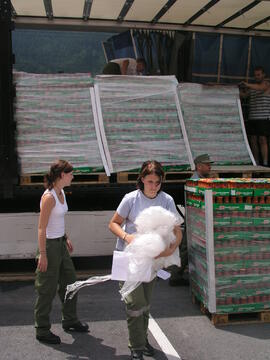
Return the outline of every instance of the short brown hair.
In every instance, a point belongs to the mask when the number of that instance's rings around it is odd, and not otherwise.
[[[142,58],[137,58],[136,61],[138,63],[140,63],[144,65],[144,67],[146,67],[146,63],[145,59],[141,57]]]
[[[254,73],[256,71],[260,71],[265,74],[265,71],[263,67],[261,66],[256,66],[254,69]]]
[[[68,161],[64,160],[57,160],[51,165],[50,170],[44,177],[44,184],[45,188],[47,188],[51,190],[53,186],[53,184],[57,179],[61,177],[62,172],[67,173],[69,173],[73,171],[73,167]]]
[[[141,179],[147,176],[148,175],[153,174],[158,176],[162,182],[164,178],[164,171],[161,164],[157,161],[153,160],[148,160],[143,163],[141,168],[140,171],[139,175],[137,179],[137,184],[136,184],[138,189],[142,190],[144,189],[144,185]]]

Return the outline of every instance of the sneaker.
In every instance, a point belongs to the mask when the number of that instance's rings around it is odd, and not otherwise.
[[[148,340],[146,340],[146,344],[144,349],[143,350],[143,355],[152,357],[154,354],[155,353],[155,349],[149,344]]]
[[[45,335],[36,335],[36,339],[41,342],[51,344],[60,344],[61,342],[61,341],[60,337],[54,334],[50,331],[49,332],[49,333]]]
[[[129,359],[134,360],[144,360],[143,355],[143,350],[131,350],[131,358]]]
[[[88,324],[84,323],[82,323],[79,321],[69,325],[63,325],[63,329],[66,331],[77,332],[81,332],[81,333],[90,331],[89,330],[89,328]]]

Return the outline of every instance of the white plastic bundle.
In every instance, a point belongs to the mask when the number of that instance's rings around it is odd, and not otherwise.
[[[169,257],[163,257],[155,259],[158,255],[177,240],[173,231],[175,226],[180,224],[180,219],[169,211],[159,206],[152,206],[142,211],[135,220],[137,231],[135,238],[124,250],[129,256],[128,275],[129,280],[125,282],[120,292],[123,298],[127,297],[129,293],[130,293],[140,285],[141,281],[140,281],[149,270],[150,269],[151,273],[150,282],[156,276],[156,272],[160,269],[165,268],[171,265],[175,265],[180,266],[179,248]]]
[[[103,276],[97,276],[91,277],[88,279],[84,281],[77,281],[71,284],[67,285],[65,297],[65,301],[72,299],[79,290],[84,287],[89,286],[95,285],[99,283],[105,282],[109,280],[111,280],[111,275],[107,275]]]
[[[126,280],[120,292],[123,299],[127,296],[138,286],[144,281],[146,277],[151,281],[155,277],[158,270],[165,268],[171,265],[175,265],[180,266],[179,248],[169,257],[163,257],[154,259],[172,243],[176,240],[173,230],[176,225],[180,225],[180,219],[176,217],[173,213],[159,206],[154,206],[146,209],[139,214],[135,221],[137,232],[133,241],[126,247],[124,251],[127,255],[127,261]],[[113,279],[117,279],[109,275],[103,276],[91,277],[85,281],[78,281],[67,286],[66,299],[71,299],[82,287],[90,286]]]

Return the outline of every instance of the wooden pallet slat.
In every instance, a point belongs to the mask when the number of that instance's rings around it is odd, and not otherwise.
[[[270,322],[270,311],[264,311],[259,314],[260,317],[260,321],[265,322]]]
[[[236,177],[250,178],[255,177],[265,177],[270,176],[270,168],[247,166],[221,166],[219,167],[214,167],[211,173],[211,177],[221,178]],[[111,182],[105,173],[90,173],[86,174],[80,173],[82,174],[75,174],[73,184],[90,184],[107,183]],[[188,178],[189,180],[193,173],[191,170],[186,170],[182,171],[169,171],[165,172],[164,182],[169,183],[185,183]],[[39,185],[43,184],[43,174],[22,174],[20,177],[20,185]],[[116,174],[117,183],[121,184],[130,183],[136,183],[138,176],[139,172],[129,171],[123,171]]]
[[[210,177],[217,178],[247,178],[266,177],[270,177],[270,168],[260,166],[254,167],[256,166],[214,166],[211,172]],[[173,182],[185,183],[192,175],[194,171],[188,170],[182,171],[171,171],[165,172],[165,176],[164,181],[168,183]],[[135,183],[137,179],[139,172],[126,171],[117,173],[117,183]]]
[[[39,184],[43,184],[43,180],[44,176],[40,175],[21,175],[20,178],[20,185],[24,185]]]
[[[270,311],[261,311],[259,312],[243,313],[221,314],[210,314],[210,319],[212,324],[216,326],[229,325],[235,324],[236,325],[242,324],[263,323],[269,323],[270,321]]]
[[[138,177],[138,173],[130,172],[121,172],[117,173],[117,183],[134,183],[136,182]]]
[[[225,314],[210,313],[206,306],[198,299],[194,293],[192,293],[192,303],[199,305],[201,313],[209,318],[211,322],[214,326],[233,325],[245,324],[260,323],[270,323],[270,310],[264,310],[255,312],[237,313],[223,313]]]
[[[192,172],[165,172],[164,181],[165,182],[169,183],[170,182],[184,182],[192,176]],[[117,174],[117,183],[135,183],[137,180],[139,173],[135,172],[120,172],[118,173]]]
[[[86,174],[75,174],[73,179],[72,184],[96,184],[109,183],[109,177],[104,173],[90,173]],[[21,175],[20,178],[20,185],[42,185],[43,183],[44,175],[38,174],[31,174],[27,175]]]
[[[192,176],[192,172],[166,172],[165,175],[165,182],[184,182]]]

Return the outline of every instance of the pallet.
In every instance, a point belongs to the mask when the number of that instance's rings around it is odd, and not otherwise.
[[[259,166],[245,165],[247,166],[238,166],[213,166],[210,177],[215,178],[249,178],[266,177],[270,177],[270,168]],[[185,183],[188,178],[189,180],[194,172],[185,170],[183,171],[175,171],[165,172],[164,182],[169,183]],[[117,175],[117,183],[136,183],[139,173],[137,172],[118,172]]]
[[[270,311],[265,310],[265,311],[256,312],[248,313],[243,313],[221,314],[211,314],[211,320],[212,324],[216,326],[229,325],[245,324],[260,323],[269,323],[270,321]]]
[[[248,166],[212,166],[211,177],[218,178],[240,177],[247,178],[266,177],[270,177],[270,168],[259,166]],[[75,174],[72,184],[82,185],[93,184],[102,184],[110,182],[110,178],[104,173],[90,173],[88,174]],[[165,172],[164,183],[185,183],[188,178],[189,180],[194,172],[185,170],[183,171],[171,171]],[[43,185],[43,174],[30,174],[28,175],[20,175],[20,185],[28,186],[29,185]],[[131,172],[120,172],[116,174],[117,182],[118,184],[136,183],[139,173],[130,171]]]
[[[265,310],[257,312],[241,313],[230,313],[224,314],[210,313],[205,305],[192,293],[192,304],[199,304],[201,312],[209,318],[211,322],[214,326],[237,325],[245,324],[262,323],[270,323],[270,310]]]
[[[164,182],[168,183],[173,182],[177,182],[182,183],[184,182],[192,176],[192,172],[182,171],[184,172],[167,172],[165,173]],[[117,183],[136,183],[139,173],[137,172],[119,172],[121,173],[117,173]]]
[[[95,184],[100,184],[109,183],[109,177],[104,173],[93,173],[89,174],[75,174],[73,179],[72,184],[80,185]],[[20,185],[28,186],[29,185],[43,185],[44,181],[43,182],[44,176],[45,175],[37,174],[31,174],[27,175],[21,175],[20,178]]]
[[[270,168],[261,166],[245,165],[229,165],[227,166],[212,166],[211,175],[211,177],[216,178],[231,178],[229,177],[236,178],[258,178],[270,177]]]

